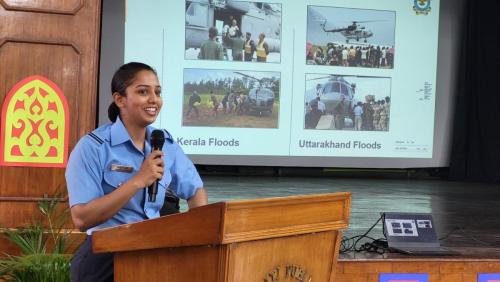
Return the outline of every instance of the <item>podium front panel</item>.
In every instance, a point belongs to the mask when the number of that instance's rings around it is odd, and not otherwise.
[[[224,270],[218,267],[224,264],[225,246],[217,245],[219,246],[208,246],[169,248],[116,253],[114,260],[115,281],[126,282],[148,281],[149,282],[197,282],[224,281],[219,278]]]
[[[228,267],[227,276],[225,281],[232,282],[252,282],[297,281],[330,281],[332,273],[332,267],[335,267],[337,252],[336,245],[339,232],[333,231],[301,235],[230,244],[229,248]]]

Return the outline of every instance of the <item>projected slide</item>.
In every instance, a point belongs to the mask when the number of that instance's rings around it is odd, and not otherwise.
[[[289,165],[287,157],[296,159],[321,157],[432,158],[433,150],[439,9],[439,1],[359,0],[236,1],[232,0],[192,0],[180,1],[126,0],[125,61],[144,61],[157,69],[163,89],[164,106],[155,125],[167,129],[187,153],[199,156],[236,158],[234,163],[245,164],[239,156],[280,157],[273,164]]]

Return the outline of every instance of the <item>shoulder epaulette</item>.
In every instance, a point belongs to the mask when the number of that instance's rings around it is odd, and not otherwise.
[[[173,137],[172,136],[167,130],[163,129],[163,130],[165,133],[165,138],[171,143],[175,142],[174,141]]]
[[[94,133],[93,132],[89,132],[87,135],[90,137],[99,144],[100,144],[100,145],[104,143],[104,140],[102,139]]]

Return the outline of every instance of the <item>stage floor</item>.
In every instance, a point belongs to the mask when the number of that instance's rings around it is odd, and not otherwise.
[[[467,257],[474,257],[500,259],[500,222],[498,218],[500,214],[500,186],[496,184],[484,184],[428,180],[414,180],[334,178],[274,177],[263,176],[255,177],[221,176],[204,175],[203,180],[208,191],[209,203],[239,199],[248,199],[322,193],[343,192],[352,192],[352,205],[349,229],[344,232],[344,236],[362,235],[376,222],[382,212],[415,212],[432,213],[439,238],[446,238],[441,241],[441,245],[457,250]],[[341,254],[344,259],[373,259],[402,258],[397,254],[383,254],[351,253]],[[380,222],[368,235],[374,238],[382,238],[382,226]],[[186,209],[185,204],[180,209]]]

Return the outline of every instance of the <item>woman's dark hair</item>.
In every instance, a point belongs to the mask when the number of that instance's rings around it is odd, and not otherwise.
[[[111,84],[111,94],[118,93],[122,96],[126,96],[126,88],[132,84],[134,80],[137,73],[143,70],[150,71],[157,75],[156,71],[150,66],[146,64],[137,62],[131,62],[121,66],[114,74]],[[120,113],[118,106],[113,102],[112,102],[108,108],[108,118],[113,122],[115,122]]]

